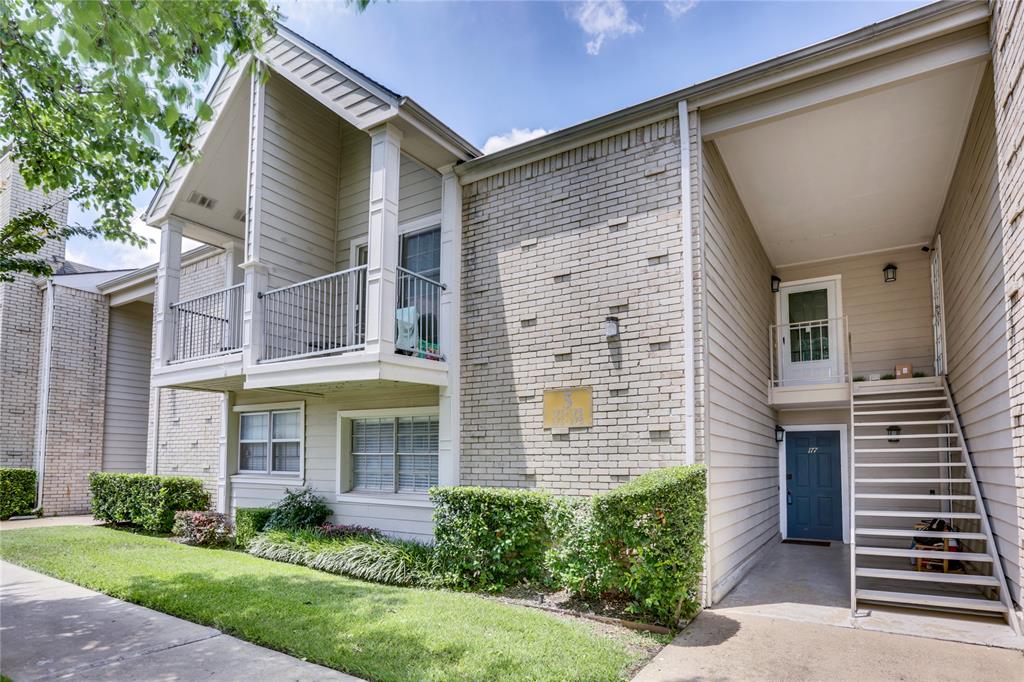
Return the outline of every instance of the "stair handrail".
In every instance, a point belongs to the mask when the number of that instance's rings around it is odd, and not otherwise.
[[[960,443],[960,451],[963,458],[975,499],[976,511],[979,515],[983,533],[986,535],[986,550],[992,557],[992,570],[999,583],[999,598],[1006,610],[1007,620],[1017,636],[1022,636],[1021,626],[1012,603],[1001,561],[989,520],[988,514],[974,470],[974,465],[962,427],[959,412],[953,399],[947,376],[942,374],[942,385],[947,402],[953,416],[952,420]]]
[[[845,355],[847,378],[849,385],[849,408],[850,412],[849,433],[849,493],[850,497],[849,510],[850,558],[850,599],[851,617],[857,617],[858,613],[856,594],[856,493],[856,442],[854,424],[854,384],[852,370],[852,335],[848,323],[846,324],[847,336]]]

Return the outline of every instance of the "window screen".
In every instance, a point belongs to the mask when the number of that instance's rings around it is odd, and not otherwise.
[[[267,443],[269,419],[269,413],[252,413],[241,415],[240,424],[240,444],[239,471],[265,471],[267,463]]]
[[[438,466],[438,436],[439,426],[437,417],[408,417],[398,419],[398,491],[424,491],[437,484]]]
[[[298,473],[301,467],[302,427],[301,411],[297,410],[278,411],[254,413],[244,413],[240,416],[239,449],[239,461],[238,468],[240,472],[277,473]]]
[[[353,422],[352,435],[353,481],[355,489],[385,491],[394,491],[394,419],[360,419]]]

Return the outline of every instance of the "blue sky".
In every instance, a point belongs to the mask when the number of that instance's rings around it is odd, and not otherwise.
[[[719,2],[700,0],[633,2],[588,0],[584,2],[379,2],[360,15],[342,2],[291,0],[281,4],[287,26],[395,91],[413,98],[469,141],[489,151],[586,120],[788,52],[928,3],[922,2]],[[68,258],[104,268],[138,267],[157,260],[157,246],[142,251],[119,244],[74,238],[68,245]],[[151,239],[158,235],[136,220],[136,229]],[[90,216],[72,208],[72,220],[88,221]],[[150,197],[146,192],[135,203],[142,210]]]

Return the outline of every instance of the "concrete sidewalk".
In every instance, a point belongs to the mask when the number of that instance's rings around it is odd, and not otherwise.
[[[634,678],[634,682],[662,682],[690,680],[777,680],[850,681],[919,680],[930,682],[974,680],[1024,681],[1024,652],[922,638],[765,617],[725,609],[704,611]]]
[[[359,682],[356,678],[248,643],[218,631],[84,589],[5,562],[0,562],[0,644],[2,673],[18,682],[61,679],[90,680],[251,680],[255,679],[337,681]]]
[[[103,522],[92,517],[92,515],[70,515],[68,516],[47,516],[35,518],[17,519],[4,521],[0,521],[0,531],[11,530],[15,530],[25,528],[33,528],[59,526],[78,526],[101,525]]]

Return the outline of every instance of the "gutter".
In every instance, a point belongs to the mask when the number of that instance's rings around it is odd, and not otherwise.
[[[36,510],[41,509],[43,500],[43,484],[45,472],[46,438],[47,431],[50,378],[50,368],[52,357],[52,352],[54,308],[54,285],[51,281],[47,283],[44,295],[44,312],[42,333],[39,381],[36,422],[36,438],[37,448],[35,460],[35,467],[37,475]]]
[[[990,14],[988,3],[976,0],[964,0],[956,2],[937,2],[822,42],[635,105],[456,166],[456,172],[466,184],[587,143],[648,123],[675,117],[678,101],[687,100],[689,111],[703,109],[762,92],[844,66],[986,22]]]

